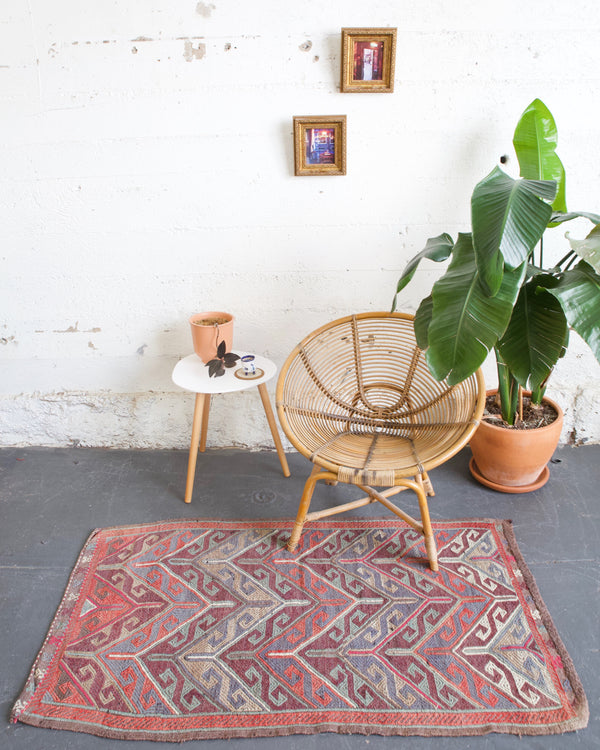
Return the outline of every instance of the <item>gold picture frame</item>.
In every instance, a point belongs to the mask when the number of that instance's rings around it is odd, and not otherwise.
[[[392,93],[394,89],[394,78],[397,28],[342,28],[341,75],[341,93]]]
[[[346,175],[346,115],[337,115],[335,116],[297,116],[293,117],[294,129],[294,148],[295,176],[318,175]]]

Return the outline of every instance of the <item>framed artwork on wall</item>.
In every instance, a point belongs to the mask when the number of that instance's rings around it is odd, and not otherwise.
[[[345,93],[392,93],[394,88],[394,77],[397,28],[342,28],[342,36],[341,91]]]
[[[295,176],[312,175],[346,175],[346,115],[337,115],[335,116],[297,116],[293,118],[294,126],[294,144]]]

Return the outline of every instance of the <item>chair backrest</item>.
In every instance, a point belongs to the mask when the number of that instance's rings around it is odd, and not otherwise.
[[[379,436],[379,454],[388,452],[396,475],[414,475],[416,466],[425,471],[451,457],[467,443],[483,412],[485,393],[483,377],[480,371],[453,388],[434,379],[426,366],[424,354],[416,345],[412,315],[380,312],[348,316],[332,322],[309,334],[292,352],[281,369],[277,387],[277,408],[282,428],[292,444],[304,455],[327,468],[334,469],[340,462],[335,454],[335,446],[342,446],[342,436],[353,438],[353,444],[361,443],[357,436]],[[410,446],[408,460],[399,463],[393,454],[399,437]],[[345,456],[341,463],[351,465],[352,457]],[[370,457],[356,456],[359,465]]]

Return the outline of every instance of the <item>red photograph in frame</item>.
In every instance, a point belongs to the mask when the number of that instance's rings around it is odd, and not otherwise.
[[[397,29],[393,28],[342,28],[342,39],[341,90],[344,93],[392,93],[394,88],[394,78]]]

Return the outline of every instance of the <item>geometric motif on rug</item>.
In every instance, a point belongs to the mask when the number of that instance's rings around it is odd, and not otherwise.
[[[494,731],[524,734],[548,734],[578,729],[588,724],[587,702],[579,680],[518,549],[509,521],[469,519],[434,523],[440,572],[429,570],[422,536],[397,520],[354,520],[308,523],[294,554],[285,549],[292,524],[280,521],[173,521],[97,530],[89,538],[74,569],[64,597],[24,689],[13,709],[12,719],[43,727],[61,728],[124,739],[180,740],[330,732],[394,735],[473,735]]]

